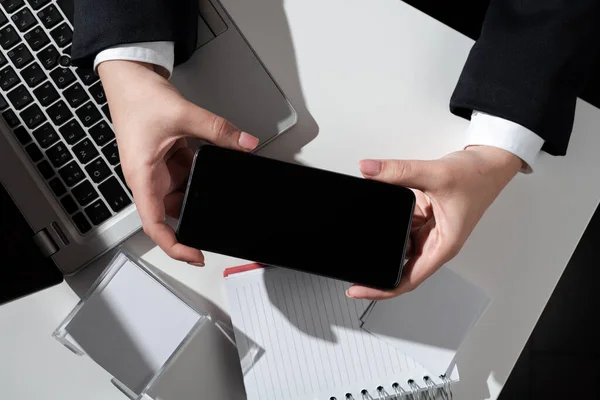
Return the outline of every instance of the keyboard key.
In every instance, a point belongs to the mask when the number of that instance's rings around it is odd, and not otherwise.
[[[6,91],[10,89],[20,82],[19,78],[15,72],[12,67],[8,66],[0,71],[0,88]]]
[[[23,0],[0,0],[0,4],[2,5],[4,9],[7,13],[12,13],[24,5]]]
[[[44,149],[48,148],[59,140],[59,136],[58,135],[50,123],[46,123],[40,127],[33,132],[33,135],[40,146]]]
[[[20,85],[7,94],[7,96],[10,102],[16,110],[20,110],[30,104],[33,100],[31,95],[24,85]]]
[[[39,148],[35,143],[32,143],[25,147],[26,152],[29,156],[33,162],[35,162],[39,161],[43,158],[43,154]]]
[[[98,146],[102,146],[107,143],[115,137],[113,132],[108,123],[103,121],[89,129],[89,133],[93,140]]]
[[[0,95],[0,110],[2,110],[8,107],[8,104],[4,96]]]
[[[54,146],[46,151],[46,155],[52,164],[55,168],[59,168],[65,164],[73,158],[67,147],[63,143],[59,143]]]
[[[56,66],[58,62],[59,54],[56,48],[52,44],[39,52],[37,56],[39,60],[46,70],[51,70]]]
[[[97,200],[97,201],[93,203],[89,206],[85,208],[85,212],[88,217],[94,225],[99,225],[106,220],[111,217],[111,213],[101,200]]]
[[[85,85],[89,86],[99,80],[99,78],[95,73],[95,72],[89,69],[76,68],[76,72],[77,74]]]
[[[109,176],[111,173],[110,169],[107,165],[100,156],[87,166],[85,168],[88,174],[95,183],[99,183]]]
[[[49,5],[49,6],[42,10],[37,13],[38,17],[47,29],[49,29],[55,26],[63,20],[61,15],[57,8],[53,5]]]
[[[23,145],[27,144],[28,143],[32,140],[26,128],[22,126],[19,126],[13,130],[13,133],[19,142]]]
[[[0,12],[0,27],[7,23],[8,19],[4,13]]]
[[[77,120],[73,119],[58,129],[59,131],[67,143],[72,145],[78,141],[85,136],[85,132],[81,127]]]
[[[127,189],[131,194],[131,190],[128,186],[125,179],[122,169],[121,165],[117,165],[119,166],[115,167],[115,171],[119,177],[122,183]]]
[[[115,165],[119,163],[119,155],[118,150],[117,143],[118,142],[114,141],[102,148],[102,152],[108,161],[111,165]]]
[[[81,213],[76,213],[72,218],[78,230],[83,234],[87,232],[92,228],[85,216]]]
[[[24,32],[36,24],[36,20],[32,13],[30,12],[28,8],[24,8],[11,16],[13,22],[19,31]]]
[[[72,189],[72,193],[77,201],[81,206],[85,206],[91,202],[99,197],[98,193],[90,182],[87,180]]]
[[[8,109],[2,113],[2,115],[7,124],[12,128],[16,127],[20,122],[17,116],[12,109]]]
[[[111,114],[110,113],[109,106],[110,105],[106,104],[102,107],[102,110],[109,121],[112,122]]]
[[[33,91],[35,96],[42,106],[47,106],[51,104],[59,98],[59,94],[51,83],[47,81]]]
[[[42,28],[38,26],[34,29],[24,35],[25,39],[30,46],[35,52],[50,42],[48,37]]]
[[[74,18],[73,20],[74,12],[74,6],[75,2],[72,0],[57,0],[56,2],[58,6],[59,6],[63,13],[71,23],[72,25],[74,20]]]
[[[115,177],[111,177],[103,183],[99,185],[99,189],[102,195],[109,205],[114,212],[118,212],[120,211],[131,203],[130,199],[120,184]]]
[[[82,122],[85,127],[89,127],[101,119],[101,115],[94,104],[91,102],[90,101],[75,111],[77,115]]]
[[[69,27],[67,23],[64,23],[54,29],[50,33],[51,37],[54,39],[58,47],[63,47],[69,44],[72,40],[73,32],[71,28]]]
[[[8,56],[14,64],[16,68],[20,68],[26,65],[34,59],[32,55],[25,44],[21,43],[10,51],[8,52]]]
[[[73,147],[72,150],[77,158],[82,164],[86,164],[99,155],[97,150],[92,141],[86,138]]]
[[[54,176],[54,170],[48,161],[44,160],[37,165],[38,169],[45,180],[47,180]]]
[[[57,176],[49,182],[49,185],[53,193],[58,197],[59,197],[66,193],[66,189],[64,185]]]
[[[60,126],[66,122],[74,116],[71,111],[65,102],[61,100],[57,102],[53,105],[48,108],[47,112],[51,120],[58,126]]]
[[[60,201],[63,207],[68,214],[72,214],[78,210],[78,206],[70,195],[68,195],[63,198]]]
[[[106,99],[102,84],[100,81],[89,88],[90,92],[94,98],[96,102],[100,105],[106,103]]]
[[[28,128],[33,129],[40,125],[47,119],[37,104],[33,104],[20,113],[21,118],[23,119]]]
[[[29,87],[33,88],[46,79],[46,76],[42,69],[38,63],[34,62],[25,68],[20,72],[23,79]]]
[[[62,68],[58,68],[50,73],[51,78],[53,79],[59,89],[64,89],[69,85],[76,80],[75,76],[70,69]]]
[[[75,161],[71,161],[71,162],[59,170],[59,174],[63,180],[67,185],[67,186],[71,187],[75,185],[85,178],[83,171]]]
[[[49,0],[27,0],[30,5],[34,10],[38,10],[49,2],[51,1]]]
[[[4,27],[5,28],[0,29],[0,45],[4,50],[8,50],[20,41],[20,37],[13,27],[9,24]]]
[[[0,54],[0,67],[3,67],[7,62],[7,60],[5,56],[1,53]],[[1,16],[1,12],[0,14]]]
[[[66,89],[63,94],[68,102],[73,108],[77,108],[82,104],[89,100],[89,96],[83,88],[81,84],[75,82],[75,84]]]

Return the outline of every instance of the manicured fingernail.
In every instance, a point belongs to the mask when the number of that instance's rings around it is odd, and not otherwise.
[[[352,298],[354,297],[350,294],[349,288],[346,292],[345,291],[347,297]]]
[[[259,139],[245,132],[242,132],[239,137],[238,142],[239,145],[243,148],[247,150],[251,150],[255,149],[258,145],[259,141]]]
[[[203,267],[206,265],[202,262],[194,263],[189,262],[188,264],[189,264],[196,267]]]
[[[382,164],[378,161],[374,160],[362,160],[360,163],[360,172],[367,176],[374,176],[378,175],[381,171]]]

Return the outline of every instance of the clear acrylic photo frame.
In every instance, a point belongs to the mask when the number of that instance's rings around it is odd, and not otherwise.
[[[92,296],[101,292],[108,286],[123,266],[130,262],[150,277],[154,281],[158,283],[179,301],[182,307],[187,307],[198,315],[198,320],[185,335],[180,343],[176,345],[174,351],[167,357],[165,362],[140,386],[141,390],[134,390],[123,383],[121,378],[111,370],[104,368],[112,377],[111,382],[116,387],[131,400],[153,400],[152,393],[156,383],[166,370],[174,363],[197,333],[204,327],[209,319],[208,314],[198,310],[187,300],[172,287],[147,267],[139,260],[124,251],[120,250],[112,259],[109,264],[82,298],[75,307],[55,330],[52,335],[60,343],[77,355],[81,356],[88,355],[85,349],[72,339],[67,327],[81,312],[85,311],[85,306]]]

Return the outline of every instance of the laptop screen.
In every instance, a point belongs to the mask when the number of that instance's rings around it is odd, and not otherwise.
[[[437,0],[403,0],[403,2],[409,5],[460,33],[474,40],[479,37],[486,13],[490,0],[469,0],[459,1]],[[600,108],[600,69],[596,68],[590,77],[585,88],[579,97],[590,104],[595,107]]]
[[[60,283],[63,279],[62,275],[52,260],[44,257],[32,239],[34,233],[1,183],[0,184],[0,304],[8,302]]]

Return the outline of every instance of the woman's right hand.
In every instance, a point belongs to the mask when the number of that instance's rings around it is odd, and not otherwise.
[[[153,65],[139,62],[117,60],[103,62],[97,67],[107,98],[116,136],[123,171],[126,181],[132,192],[145,233],[170,257],[198,266],[204,266],[204,257],[201,251],[178,243],[174,231],[166,222],[167,215],[176,219],[179,215],[187,181],[194,153],[186,144],[186,137],[192,137],[207,141],[216,145],[242,151],[251,151],[258,146],[258,138],[240,130],[224,119],[187,101],[168,80],[155,71]]]

